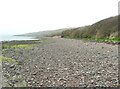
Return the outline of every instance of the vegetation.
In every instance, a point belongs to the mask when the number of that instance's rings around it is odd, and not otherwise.
[[[100,42],[112,42],[117,43],[115,42],[120,42],[120,37],[118,37],[118,16],[113,17],[109,18],[108,18],[100,21],[90,26],[87,26],[82,29],[80,28],[76,28],[71,30],[67,30],[62,32],[61,37],[66,38],[70,38],[81,39],[94,40]]]
[[[16,41],[6,42],[8,41],[4,42],[3,42],[2,46],[2,50],[4,50],[10,48],[27,48],[25,49],[33,48],[31,47],[38,45],[36,44],[42,41],[37,40],[33,41],[35,40],[32,41],[18,41],[14,42]]]
[[[44,44],[49,43],[48,39],[46,38],[44,38],[40,40],[33,40],[19,41],[3,41],[2,44],[2,52],[8,51],[6,50],[11,48],[15,49],[17,48],[22,49],[30,49],[38,45],[39,44],[40,45]]]
[[[9,63],[12,63],[17,61],[14,59],[2,56],[0,56],[0,61],[5,61]]]
[[[12,48],[30,48],[34,46],[34,44],[30,45],[26,44],[19,44],[21,45],[18,44],[16,45],[3,45],[3,49]]]

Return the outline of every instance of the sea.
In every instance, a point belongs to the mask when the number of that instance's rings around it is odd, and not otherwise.
[[[0,41],[7,41],[20,40],[38,40],[36,38],[25,36],[20,36],[8,35],[0,35]]]

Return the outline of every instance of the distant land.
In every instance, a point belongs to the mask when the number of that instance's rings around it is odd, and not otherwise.
[[[50,36],[54,34],[61,33],[66,30],[70,30],[75,28],[65,28],[61,29],[54,30],[48,31],[43,31],[35,32],[23,34],[14,35],[17,36],[28,36],[32,37],[39,38],[47,36]]]
[[[115,17],[110,17],[97,22],[91,25],[81,27],[65,28],[56,30],[48,31],[34,32],[32,33],[22,34],[23,37],[23,35],[26,36],[30,36],[38,38],[40,37],[51,36],[60,36],[64,38],[75,38],[79,39],[77,38],[84,39],[82,38],[89,39],[111,39],[116,40],[118,37],[119,39],[118,34],[118,16],[113,16]]]

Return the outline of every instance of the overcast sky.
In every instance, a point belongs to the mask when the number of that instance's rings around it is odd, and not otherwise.
[[[53,30],[61,28],[73,27],[77,27],[81,26],[88,25],[92,24],[102,19],[117,15],[118,13],[118,1],[120,0],[0,0],[0,34],[19,34],[33,32],[49,30]]]

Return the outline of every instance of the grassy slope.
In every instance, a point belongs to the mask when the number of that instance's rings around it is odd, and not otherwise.
[[[67,38],[75,38],[80,39],[78,38],[84,39],[88,39],[100,41],[116,42],[120,41],[120,39],[118,37],[118,16],[114,16],[116,17],[111,17],[100,21],[90,26],[84,27],[84,28],[83,30],[79,30],[79,28],[70,30],[63,31],[62,33],[62,37]]]

